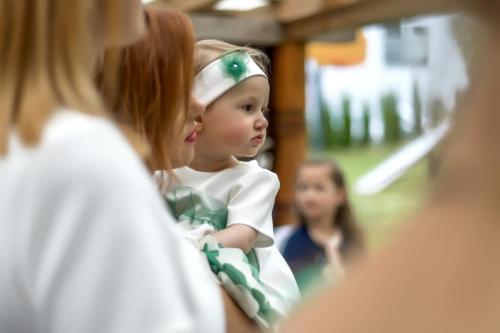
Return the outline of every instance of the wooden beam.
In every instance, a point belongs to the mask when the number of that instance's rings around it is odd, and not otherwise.
[[[275,221],[276,225],[290,224],[294,221],[293,205],[295,176],[297,169],[302,163],[306,156],[306,146],[307,142],[305,116],[305,45],[301,42],[288,42],[276,47],[273,51],[272,62],[273,67],[271,109],[273,110],[271,127],[276,143],[274,162],[274,168],[281,182],[281,187],[276,199],[277,218]]]
[[[329,10],[350,4],[360,0],[306,0],[308,1],[300,0],[283,0],[274,6],[276,17],[281,23],[286,23],[313,16],[319,14],[325,10]]]
[[[195,29],[197,38],[200,39],[214,38],[238,44],[247,44],[264,46],[271,45],[275,45],[281,43],[284,39],[283,27],[271,17],[222,16],[204,14],[190,14]]]
[[[196,11],[210,8],[219,0],[162,0],[158,2],[161,2],[165,4],[165,5],[179,9],[185,11]]]
[[[202,13],[202,9],[210,9],[216,0],[158,0],[155,2],[187,11],[199,11],[196,14],[192,13],[195,26],[200,38],[216,38],[223,39],[237,43],[267,45],[275,45],[285,40],[313,40],[336,41],[344,39],[347,33],[357,27],[368,24],[383,22],[420,15],[458,11],[466,1],[462,0],[310,0],[283,0],[272,6],[246,13],[241,13],[229,15],[210,10]]]
[[[451,12],[462,10],[463,0],[436,0],[432,1],[418,0],[362,0],[351,4],[339,7],[333,7],[320,13],[304,18],[299,19],[286,24],[285,31],[288,38],[301,40],[319,33],[336,31],[348,28],[358,27],[367,24],[383,22],[421,15]]]
[[[232,43],[245,45],[272,46],[281,44],[287,40],[285,33],[284,27],[271,17],[267,16],[225,16],[209,14],[192,13],[190,14],[196,33],[197,39],[220,39]],[[307,37],[307,41],[341,42],[353,40],[356,30],[348,28],[330,33],[325,33]]]

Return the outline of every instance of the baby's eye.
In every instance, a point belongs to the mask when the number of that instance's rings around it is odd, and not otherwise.
[[[263,115],[266,117],[268,116],[270,112],[270,108],[268,107],[264,108],[262,110]]]
[[[243,109],[247,112],[252,112],[254,110],[254,106],[252,104],[248,104],[244,106]]]

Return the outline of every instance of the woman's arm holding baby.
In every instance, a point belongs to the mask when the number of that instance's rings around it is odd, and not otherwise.
[[[249,318],[241,309],[234,300],[230,297],[226,291],[221,288],[223,299],[226,321],[226,333],[258,333],[263,331],[259,327],[256,322]]]

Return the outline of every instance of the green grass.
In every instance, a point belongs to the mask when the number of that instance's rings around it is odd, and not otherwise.
[[[427,161],[423,160],[415,165],[403,176],[384,190],[374,195],[368,196],[361,196],[351,191],[350,199],[358,219],[365,231],[370,249],[376,248],[383,244],[392,233],[404,222],[406,217],[415,211],[423,201],[427,187]],[[401,146],[395,144],[366,147],[359,147],[343,150],[338,150],[311,154],[311,156],[333,157],[337,160],[344,172],[350,188],[362,176],[371,170]]]

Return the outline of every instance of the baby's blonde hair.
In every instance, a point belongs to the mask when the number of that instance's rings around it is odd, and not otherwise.
[[[247,52],[257,64],[266,74],[269,78],[269,64],[270,62],[268,56],[263,52],[254,48],[243,46],[239,46],[218,40],[209,39],[196,42],[195,57],[195,74],[197,74],[203,70],[209,64],[227,54],[235,52]]]

